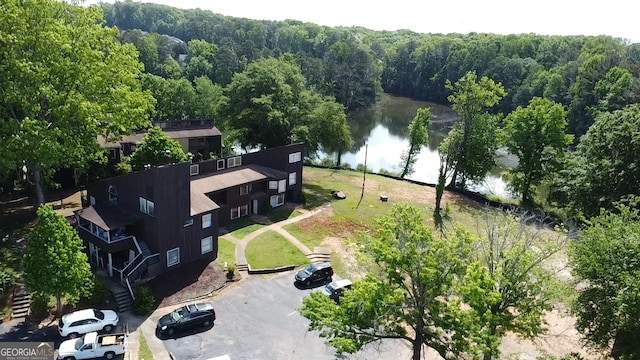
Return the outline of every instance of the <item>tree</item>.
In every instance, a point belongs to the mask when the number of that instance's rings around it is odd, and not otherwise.
[[[29,1],[7,0],[0,9],[0,71],[3,75],[0,88],[0,168],[14,170],[26,166],[31,175],[37,204],[44,203],[44,183],[58,166],[83,167],[90,162],[104,159],[104,153],[97,141],[98,134],[113,139],[148,125],[148,117],[153,105],[153,98],[147,93],[142,92],[138,81],[142,69],[135,47],[130,44],[123,45],[118,42],[119,29],[105,27],[101,9],[95,6],[85,7],[52,0],[37,0]]]
[[[235,75],[232,82],[224,89],[228,99],[222,111],[225,121],[224,127],[235,133],[238,141],[245,147],[257,147],[268,148],[286,145],[294,141],[305,142],[307,153],[310,157],[321,145],[332,151],[343,151],[346,144],[351,143],[343,107],[336,104],[333,98],[327,97],[323,98],[313,91],[306,89],[306,82],[299,67],[295,63],[292,56],[287,54],[280,58],[264,58],[251,63],[245,71]]]
[[[466,180],[475,180],[483,177],[495,164],[495,151],[499,145],[497,133],[497,122],[494,116],[488,114],[486,110],[497,104],[506,94],[502,86],[487,77],[483,77],[478,81],[476,73],[472,71],[467,73],[454,84],[447,80],[446,88],[454,93],[447,98],[452,103],[452,107],[458,114],[461,120],[454,127],[449,135],[458,138],[449,142],[450,147],[442,150],[455,152],[456,156],[450,156],[449,165],[453,167],[453,171],[450,185],[457,186],[458,174],[462,177],[460,184],[464,187]]]
[[[72,228],[64,217],[53,210],[48,204],[39,206],[37,213],[38,219],[29,236],[23,260],[25,285],[31,292],[46,296],[54,296],[57,301],[57,312],[60,313],[62,298],[68,296],[77,299],[85,289],[91,288],[92,275],[83,244],[76,231]]]
[[[408,127],[409,149],[403,152],[401,158],[404,165],[400,177],[402,178],[413,173],[414,171],[414,166],[417,160],[417,156],[421,150],[423,146],[428,145],[428,140],[429,136],[428,131],[431,119],[431,108],[421,108],[417,110],[416,115]]]
[[[207,76],[196,77],[194,81],[195,87],[195,98],[196,100],[194,105],[193,116],[198,119],[216,119],[219,111],[226,101],[227,101],[223,94],[223,89],[218,84],[214,84]]]
[[[352,144],[351,133],[348,125],[344,107],[340,104],[336,102],[334,98],[328,97],[324,97],[314,109],[310,115],[311,130],[307,155],[314,154],[313,144],[321,144],[322,149],[325,153],[330,154],[337,153],[337,159],[336,166],[340,166],[341,160],[341,154],[349,150]]]
[[[306,119],[311,110],[311,93],[305,89],[305,80],[296,64],[288,56],[279,59],[271,58],[260,59],[250,64],[244,72],[235,74],[231,83],[225,89],[225,93],[229,100],[225,114],[227,128],[237,130],[240,137],[239,141],[244,146],[258,146],[268,148],[285,145],[291,143],[291,134]]]
[[[570,155],[564,169],[560,174],[554,199],[562,202],[567,207],[585,215],[587,218],[598,215],[601,208],[610,209],[618,203],[630,203],[631,197],[640,193],[640,167],[638,155],[640,151],[640,105],[631,105],[622,110],[615,111],[611,113],[600,113],[586,135],[582,137],[575,152]]]
[[[346,291],[338,306],[327,297],[315,292],[304,300],[300,313],[311,321],[310,330],[320,330],[320,336],[328,339],[328,343],[340,352],[353,353],[372,341],[392,338],[405,340],[411,343],[414,360],[421,359],[423,345],[431,347],[444,357],[462,354],[473,351],[468,332],[472,329],[467,311],[462,309],[462,305],[451,296],[454,283],[459,275],[464,273],[466,265],[465,261],[470,255],[470,236],[458,230],[453,237],[446,239],[435,235],[425,224],[423,214],[416,208],[410,205],[395,205],[390,214],[379,219],[377,230],[374,235],[363,235],[359,243],[367,257],[375,264],[372,270],[375,275],[369,274],[363,280],[355,281],[351,290]]]
[[[188,158],[186,154],[179,143],[166,135],[163,130],[158,127],[152,127],[147,133],[132,155],[130,161],[133,167],[139,170],[143,169],[145,165],[158,166],[165,164],[168,162],[175,163],[185,162]]]
[[[543,220],[532,215],[501,214],[494,216],[488,216],[474,252],[478,261],[470,265],[458,291],[464,302],[474,310],[477,316],[477,324],[480,328],[479,344],[484,348],[484,359],[489,360],[499,355],[500,339],[509,332],[531,339],[546,331],[544,318],[545,312],[551,310],[551,301],[553,293],[555,279],[551,275],[551,270],[545,267],[545,261],[565,247],[568,237],[564,233],[551,231],[544,226]]]
[[[522,205],[530,205],[532,201],[531,190],[542,181],[551,177],[558,169],[565,147],[573,142],[573,137],[564,133],[567,126],[566,113],[562,106],[550,100],[535,97],[526,108],[519,107],[505,118],[505,131],[506,145],[510,152],[518,157],[518,165],[513,169],[509,170],[511,177],[511,187],[522,194]]]
[[[638,321],[640,317],[640,266],[640,241],[640,216],[637,211],[622,205],[613,212],[602,212],[588,222],[588,227],[579,233],[577,240],[571,243],[569,257],[572,274],[580,284],[578,297],[571,309],[577,318],[576,325],[577,329],[582,332],[589,344],[599,349],[610,349],[613,341],[612,355],[616,358],[635,359],[640,358],[640,349],[637,345],[640,328]]]

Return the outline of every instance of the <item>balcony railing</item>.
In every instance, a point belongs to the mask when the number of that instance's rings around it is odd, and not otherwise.
[[[86,224],[78,223],[78,228],[82,229],[87,232],[90,233],[96,237],[107,243],[114,243],[131,239],[134,236],[120,233],[114,234],[108,231],[106,231],[94,224],[90,223],[89,227],[86,226]]]

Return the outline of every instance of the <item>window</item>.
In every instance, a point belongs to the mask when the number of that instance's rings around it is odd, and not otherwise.
[[[289,173],[289,185],[295,185],[297,182],[297,176],[296,172],[291,172],[293,173]]]
[[[195,164],[190,166],[190,174],[191,176],[198,175],[199,173],[199,164]]]
[[[202,229],[211,227],[211,214],[206,214],[202,216]]]
[[[285,194],[283,193],[279,193],[281,194],[274,195],[270,197],[270,206],[274,208],[280,206],[284,204]]]
[[[284,180],[280,180],[278,184],[278,193],[282,193],[286,191],[286,179],[282,179]]]
[[[188,220],[183,223],[183,227],[185,227],[192,226],[194,221],[193,219],[190,219]]]
[[[140,211],[150,216],[154,217],[155,213],[154,203],[153,202],[142,197],[139,197],[139,203]]]
[[[289,154],[289,163],[293,163],[301,161],[301,152],[297,152]]]
[[[117,192],[116,188],[113,186],[109,186],[108,193],[108,197],[109,201],[115,204],[117,204],[118,195]]]
[[[89,196],[90,204],[91,205],[95,205],[96,203],[95,197],[93,196]]]
[[[108,193],[109,191],[108,197],[109,195],[109,201],[115,204],[117,204],[118,195],[117,192],[116,188],[113,186],[109,186]]]
[[[205,254],[211,252],[213,249],[213,243],[212,236],[210,236],[201,240],[201,254]]]
[[[173,266],[179,264],[180,262],[180,248],[175,248],[168,251],[167,252],[167,267]]]
[[[220,170],[225,169],[225,160],[223,159],[219,159],[221,160],[217,160],[217,170]]]
[[[248,215],[248,205],[242,205],[242,206],[231,208],[231,220],[236,219],[240,217]]]
[[[269,181],[269,188],[270,190],[274,190],[278,188],[278,182],[276,181]]]
[[[241,185],[240,188],[240,195],[248,195],[252,188],[252,185],[250,184],[246,185]]]
[[[235,156],[237,157],[228,158],[227,161],[227,167],[229,168],[239,166],[242,164],[242,157],[240,156]]]

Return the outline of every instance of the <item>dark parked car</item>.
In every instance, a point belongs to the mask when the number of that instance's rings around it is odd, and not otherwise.
[[[331,281],[333,274],[334,273],[330,263],[325,262],[323,263],[318,263],[312,264],[297,273],[295,277],[296,281],[300,282],[308,286],[312,283],[322,281],[326,282]]]
[[[345,290],[350,289],[352,285],[352,281],[348,279],[340,279],[342,280],[337,280],[330,283],[330,284],[326,285],[322,292],[338,303],[340,298],[344,293]]]
[[[163,316],[158,320],[157,331],[162,335],[173,335],[175,332],[200,327],[207,327],[212,326],[216,318],[216,315],[212,303],[198,303],[183,306],[176,309],[170,313]]]

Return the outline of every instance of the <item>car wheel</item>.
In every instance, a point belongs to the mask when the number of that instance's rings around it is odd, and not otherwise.
[[[171,328],[167,330],[167,335],[171,336],[174,335],[175,331],[173,328]]]
[[[311,281],[309,280],[307,280],[304,282],[305,286],[310,286],[311,285]]]
[[[73,332],[71,333],[67,336],[71,339],[74,339],[80,336],[78,335],[80,334]]]
[[[106,359],[111,360],[115,358],[115,353],[113,352],[107,352],[107,354],[106,352],[104,356],[105,358]]]
[[[110,333],[113,329],[113,326],[111,325],[106,325],[105,327],[104,325],[103,331],[108,332],[106,333]]]
[[[211,320],[206,320],[203,325],[205,326],[203,327],[208,327],[212,325],[212,324]]]
[[[75,357],[67,357],[62,360],[76,360]]]

